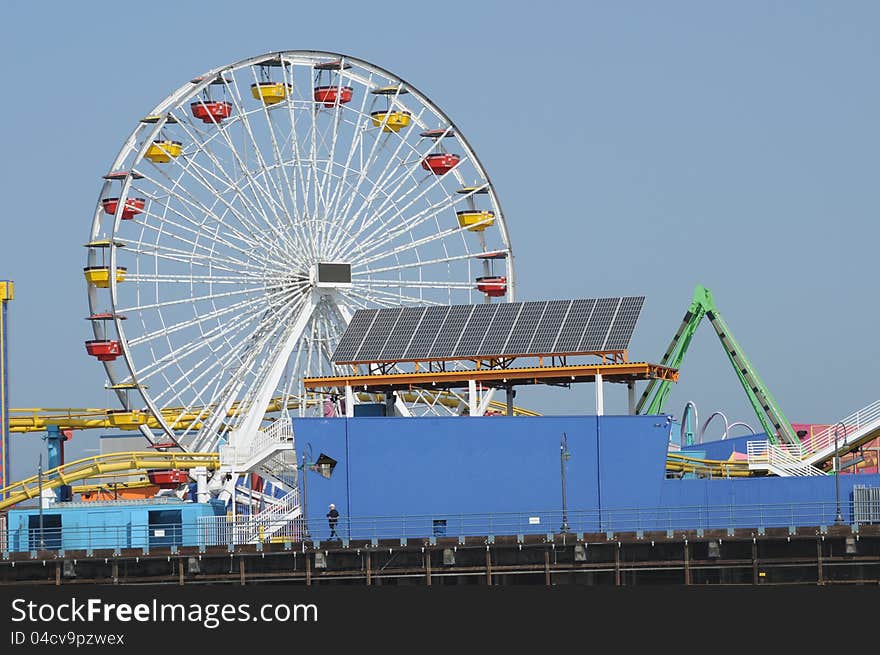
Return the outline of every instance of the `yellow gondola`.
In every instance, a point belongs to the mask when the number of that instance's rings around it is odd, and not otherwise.
[[[109,267],[96,266],[98,267],[87,267],[83,269],[85,278],[87,282],[101,288],[109,288],[110,284],[110,278]],[[125,280],[127,269],[124,267],[116,267],[116,280],[118,284]]]
[[[251,92],[253,97],[258,100],[262,100],[267,105],[271,105],[279,103],[286,98],[291,85],[286,83],[276,82],[263,82],[251,84]]]
[[[463,210],[456,212],[458,220],[459,226],[467,229],[471,231],[482,231],[494,224],[494,212],[489,210]]]
[[[162,140],[155,140],[148,148],[144,156],[154,163],[166,163],[179,156],[182,151],[182,144],[180,141]]]
[[[383,111],[372,112],[371,119],[374,127],[380,127],[384,123],[383,131],[388,132],[397,132],[411,123],[411,116],[410,112],[402,111]]]

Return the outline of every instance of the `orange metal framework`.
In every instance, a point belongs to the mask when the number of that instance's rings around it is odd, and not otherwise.
[[[477,369],[486,368],[508,368],[516,358],[538,359],[538,366],[543,368],[545,360],[549,360],[552,366],[560,365],[565,367],[568,357],[594,356],[600,358],[601,362],[624,363],[628,362],[628,350],[623,350],[604,351],[539,353],[528,353],[497,355],[489,355],[468,358],[456,357],[443,357],[396,360],[370,361],[335,361],[336,365],[352,365],[353,370],[356,374],[358,365],[368,365],[383,372],[400,363],[410,363],[414,365],[415,371],[419,371],[421,366],[426,365],[428,371],[436,370],[443,371],[446,363],[452,361],[456,362],[467,361],[473,362]]]
[[[491,386],[504,387],[510,385],[541,384],[563,384],[595,381],[597,374],[606,382],[626,383],[642,380],[656,379],[678,381],[678,370],[657,364],[642,362],[624,362],[514,368],[482,368],[466,370],[389,373],[305,378],[304,385],[307,390],[340,389],[350,386],[359,390],[380,390],[420,388],[434,388],[445,389],[466,386],[471,380]]]

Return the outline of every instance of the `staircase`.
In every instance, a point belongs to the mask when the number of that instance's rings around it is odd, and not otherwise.
[[[829,460],[835,453],[835,428],[837,432],[837,445],[840,452],[845,453],[857,446],[871,440],[880,434],[880,399],[822,430],[816,434],[803,439],[802,444],[807,452],[804,460],[814,464]]]
[[[299,496],[299,490],[295,487],[276,504],[256,514],[252,515],[242,524],[241,528],[244,532],[242,541],[248,543],[256,543],[266,541],[275,536],[281,536],[290,537],[295,540],[300,539],[302,530],[301,521],[296,520],[302,516],[302,509]]]
[[[824,475],[823,471],[816,466],[832,458],[836,451],[844,453],[880,435],[880,399],[813,435],[806,437],[799,444],[774,445],[767,440],[757,441],[749,441],[747,445],[749,468],[753,470],[766,470],[779,476],[801,476]]]
[[[796,445],[775,445],[766,440],[761,441],[749,441],[747,445],[749,470],[766,470],[778,476],[787,477],[797,476],[801,477],[826,475],[821,469],[804,462],[801,458],[803,449]]]
[[[249,439],[243,439],[241,434],[237,434],[230,444],[223,445],[220,449],[220,462],[222,467],[238,472],[246,472],[262,467],[275,474],[295,468],[296,460],[292,422],[289,417],[281,417],[265,430],[258,430],[255,436]]]

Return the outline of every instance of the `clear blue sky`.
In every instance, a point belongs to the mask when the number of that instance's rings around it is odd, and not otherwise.
[[[137,120],[178,85],[209,68],[274,49],[317,49],[348,53],[387,68],[420,88],[451,116],[470,140],[493,179],[508,220],[517,266],[519,300],[640,294],[648,297],[631,351],[634,359],[659,360],[699,282],[710,288],[739,340],[792,421],[832,421],[880,397],[877,293],[878,203],[880,4],[815,2],[397,3],[391,12],[384,3],[209,2],[30,2],[6,0],[0,9],[4,93],[2,174],[4,207],[0,277],[15,279],[17,296],[11,307],[12,406],[115,406],[104,388],[104,370],[85,354],[87,302],[82,274],[88,230],[102,175]],[[686,400],[696,400],[703,416],[714,410],[756,423],[709,325],[702,326],[666,410],[677,415]],[[592,386],[571,390],[523,391],[517,401],[549,413],[592,412]],[[34,470],[39,436],[13,436],[14,475]],[[96,434],[77,433],[70,455],[95,447]],[[624,389],[609,389],[609,409],[624,409]]]

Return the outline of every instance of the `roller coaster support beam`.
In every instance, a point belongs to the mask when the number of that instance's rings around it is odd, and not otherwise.
[[[679,369],[696,330],[703,318],[708,318],[723,346],[726,354],[769,440],[773,443],[785,442],[791,444],[800,444],[799,439],[781,409],[734,337],[714,302],[711,292],[701,285],[697,285],[693,299],[660,364]],[[660,414],[671,388],[670,381],[654,379],[648,384],[636,407],[636,414]]]
[[[8,327],[7,316],[8,312],[7,305],[14,297],[14,283],[9,280],[0,281],[0,490],[10,484],[11,466],[9,436],[9,414],[8,353]]]

